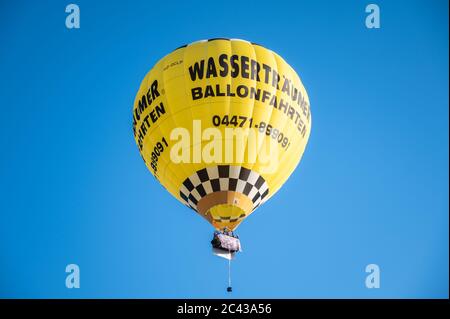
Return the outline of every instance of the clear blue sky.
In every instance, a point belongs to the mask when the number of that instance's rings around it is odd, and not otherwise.
[[[317,298],[448,297],[449,176],[448,31],[448,1],[376,1],[381,10],[381,30],[365,28],[365,7],[370,1],[324,1],[256,2],[166,1],[76,1],[81,10],[81,29],[71,31],[65,27],[67,1],[3,1],[0,5],[0,297],[95,297],[227,297],[227,262],[210,254],[212,227],[165,192],[146,169],[133,139],[131,109],[137,89],[146,72],[162,57],[182,44],[214,37],[240,38],[259,43],[281,54],[299,73],[309,94],[314,121],[312,132],[302,163],[279,192],[238,228],[244,251],[233,264],[234,297]],[[81,289],[65,288],[65,267],[72,262],[81,267]],[[365,288],[366,264],[377,263],[381,270],[381,289]]]

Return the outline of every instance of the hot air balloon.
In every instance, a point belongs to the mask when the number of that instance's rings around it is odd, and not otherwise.
[[[235,252],[240,250],[240,244],[232,232],[250,215],[277,192],[299,163],[304,152],[311,130],[311,115],[308,95],[297,73],[276,53],[260,45],[243,40],[216,38],[192,43],[178,48],[157,62],[144,78],[134,101],[133,116],[133,132],[141,156],[153,176],[179,201],[209,222],[216,230],[215,240],[217,248],[222,244]],[[217,235],[224,235],[225,240],[221,242]]]

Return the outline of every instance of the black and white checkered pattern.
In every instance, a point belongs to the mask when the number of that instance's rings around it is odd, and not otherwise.
[[[219,191],[233,191],[244,194],[252,200],[253,204],[253,210],[264,202],[269,192],[268,186],[264,178],[256,172],[241,166],[220,165],[205,168],[196,172],[184,181],[180,188],[180,196],[184,201],[187,206],[197,211],[197,202],[203,197],[211,193]]]

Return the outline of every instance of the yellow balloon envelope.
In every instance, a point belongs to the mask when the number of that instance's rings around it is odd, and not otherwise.
[[[276,193],[300,162],[311,131],[311,115],[308,95],[298,75],[279,55],[259,45],[242,40],[220,38],[195,42],[177,49],[159,61],[144,78],[135,99],[133,111],[133,132],[141,155],[150,171],[169,192],[181,202],[203,217],[216,228],[233,230],[258,207]]]

